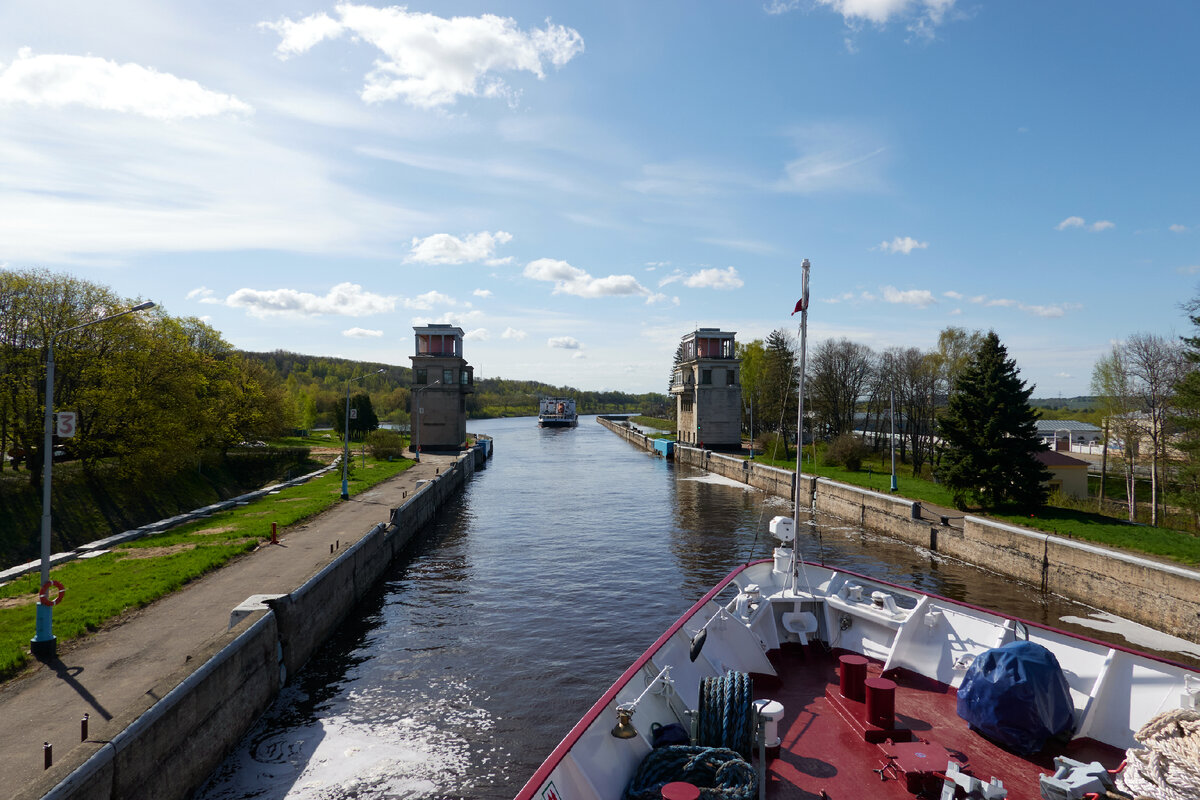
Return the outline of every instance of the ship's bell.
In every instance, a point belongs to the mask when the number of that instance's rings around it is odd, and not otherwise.
[[[611,735],[620,739],[630,739],[636,737],[638,732],[632,724],[631,719],[633,712],[632,708],[621,706],[616,709],[618,719],[617,723],[611,731]]]

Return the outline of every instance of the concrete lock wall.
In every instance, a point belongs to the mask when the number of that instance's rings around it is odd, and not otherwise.
[[[1200,642],[1200,572],[1045,533],[968,515],[962,528],[921,521],[917,502],[813,476],[800,475],[801,506],[857,523],[862,527],[988,569],[1061,596],[1076,600],[1189,641]],[[795,499],[795,473],[676,443],[675,461],[718,474],[785,498]],[[600,422],[632,443],[652,451],[654,441],[610,420]]]
[[[17,796],[22,800],[43,797],[49,800],[135,799],[186,798],[218,766],[228,750],[268,707],[281,687],[275,619],[270,612],[259,611],[234,630],[213,639],[188,666],[165,679],[146,694],[146,706],[127,709],[114,720],[124,729],[108,743],[96,742],[89,752],[81,753],[83,760],[58,764]]]
[[[90,750],[75,750],[81,755],[53,766],[41,779],[18,794],[15,800],[184,800],[201,785],[274,700],[287,677],[299,670],[376,582],[407,543],[491,455],[491,440],[478,442],[438,476],[422,485],[401,507],[392,510],[390,525],[380,524],[292,593],[267,602],[271,609],[253,613],[226,634],[217,637],[185,667],[162,681],[146,695],[163,699],[124,711],[122,731],[109,743],[98,743]]]

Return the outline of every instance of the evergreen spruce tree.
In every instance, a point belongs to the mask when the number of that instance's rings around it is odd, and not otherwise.
[[[1175,388],[1174,409],[1171,421],[1179,436],[1172,445],[1186,454],[1175,475],[1178,495],[1176,501],[1200,519],[1200,296],[1183,305],[1196,331],[1195,335],[1181,338],[1184,346],[1185,370],[1182,378]]]
[[[989,332],[967,366],[959,376],[949,397],[948,408],[939,425],[944,448],[941,473],[943,480],[954,493],[956,506],[963,508],[970,497],[986,509],[1012,505],[1027,511],[1042,506],[1047,500],[1049,472],[1034,456],[1047,448],[1036,435],[1037,415],[1028,402],[1032,392],[1019,377],[1015,362],[1007,358],[1007,351],[994,332]]]

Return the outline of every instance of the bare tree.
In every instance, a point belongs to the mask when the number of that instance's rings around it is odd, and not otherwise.
[[[885,380],[895,391],[897,406],[903,420],[903,434],[901,440],[901,458],[904,458],[906,446],[911,449],[913,475],[920,475],[922,468],[932,452],[934,415],[937,380],[937,364],[932,354],[915,347],[907,348],[891,348],[883,353],[881,360],[881,372]]]
[[[825,340],[815,347],[809,360],[808,389],[816,422],[824,428],[830,438],[853,431],[858,402],[872,374],[872,352],[869,347],[843,339],[837,340]]]
[[[1091,382],[1091,390],[1099,399],[1100,410],[1105,420],[1105,436],[1101,480],[1105,481],[1110,440],[1114,438],[1121,443],[1121,450],[1124,466],[1129,522],[1136,522],[1137,517],[1136,484],[1136,462],[1141,431],[1138,422],[1138,406],[1126,354],[1122,345],[1114,344],[1111,351],[1099,359],[1094,367]]]
[[[1151,447],[1151,525],[1158,525],[1161,489],[1160,470],[1166,459],[1166,423],[1173,400],[1175,388],[1186,372],[1183,346],[1178,342],[1156,334],[1138,333],[1131,335],[1123,347],[1128,372],[1132,382],[1132,387],[1141,405],[1145,432],[1149,436]]]

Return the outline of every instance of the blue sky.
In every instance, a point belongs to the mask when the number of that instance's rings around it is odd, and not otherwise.
[[[10,0],[0,7],[0,266],[64,271],[158,303],[173,315],[204,317],[239,349],[292,351],[408,365],[414,325],[449,321],[469,332],[464,354],[482,376],[537,379],[589,389],[663,391],[678,338],[699,325],[736,330],[740,341],[795,327],[801,259],[812,261],[810,343],[843,336],[873,347],[931,347],[946,326],[996,331],[1039,396],[1086,394],[1095,358],[1132,332],[1189,333],[1179,303],[1195,295],[1200,267],[1200,112],[1194,38],[1200,27],[1200,4],[1185,2],[898,0],[769,0],[765,2],[447,2],[402,6],[323,2],[73,2]]]

